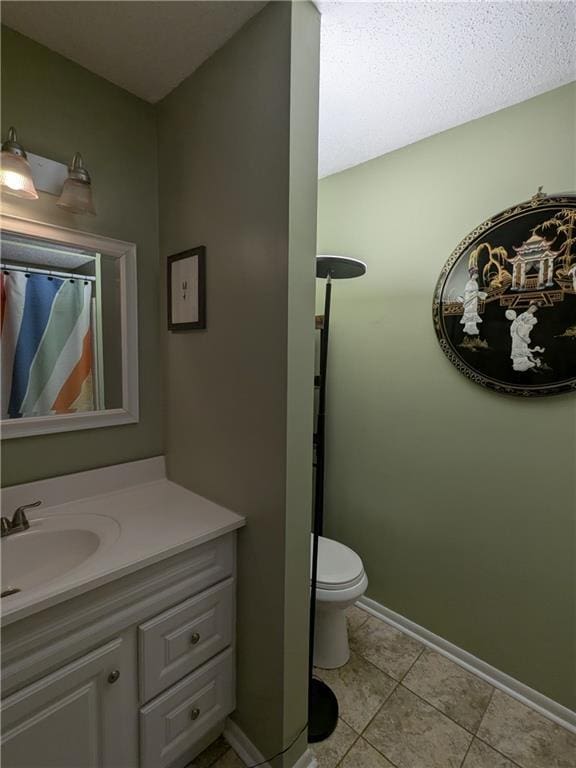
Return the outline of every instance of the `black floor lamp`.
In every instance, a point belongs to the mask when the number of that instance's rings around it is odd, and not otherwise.
[[[323,530],[325,456],[325,429],[326,379],[332,284],[332,279],[348,279],[362,276],[366,271],[366,265],[358,260],[341,256],[319,255],[316,262],[316,277],[326,279],[323,325],[321,331],[320,358],[320,373],[318,379],[319,394],[315,438],[316,468],[311,569],[311,584],[309,646],[309,689],[308,712],[308,741],[312,743],[321,741],[329,737],[336,727],[338,718],[338,702],[336,696],[327,684],[313,676],[317,573],[318,569],[318,539]]]

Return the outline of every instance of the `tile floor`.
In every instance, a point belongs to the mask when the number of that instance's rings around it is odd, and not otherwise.
[[[354,606],[348,611],[351,657],[347,665],[337,670],[317,670],[317,675],[331,686],[339,699],[340,717],[337,728],[329,739],[312,747],[321,768],[576,768],[576,735],[564,729],[404,634]],[[244,768],[244,764],[223,739],[219,739],[187,768]]]

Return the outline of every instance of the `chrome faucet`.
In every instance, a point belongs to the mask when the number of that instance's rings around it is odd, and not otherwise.
[[[38,507],[42,502],[39,500],[36,502],[21,506],[16,509],[11,520],[4,516],[0,518],[0,525],[1,537],[5,537],[15,533],[27,530],[30,526],[30,524],[25,513],[26,509]]]

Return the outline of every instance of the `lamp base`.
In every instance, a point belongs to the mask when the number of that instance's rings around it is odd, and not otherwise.
[[[309,692],[308,715],[308,743],[314,743],[322,741],[329,737],[335,729],[337,724],[339,708],[336,696],[326,683],[320,680],[313,678],[310,682]]]

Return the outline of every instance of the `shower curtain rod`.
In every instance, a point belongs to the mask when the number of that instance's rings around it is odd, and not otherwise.
[[[49,276],[61,278],[76,279],[93,282],[97,280],[95,276],[72,273],[68,273],[32,267],[27,267],[16,265],[11,265],[2,263],[0,266],[0,270],[5,272],[14,271],[42,274]]]

